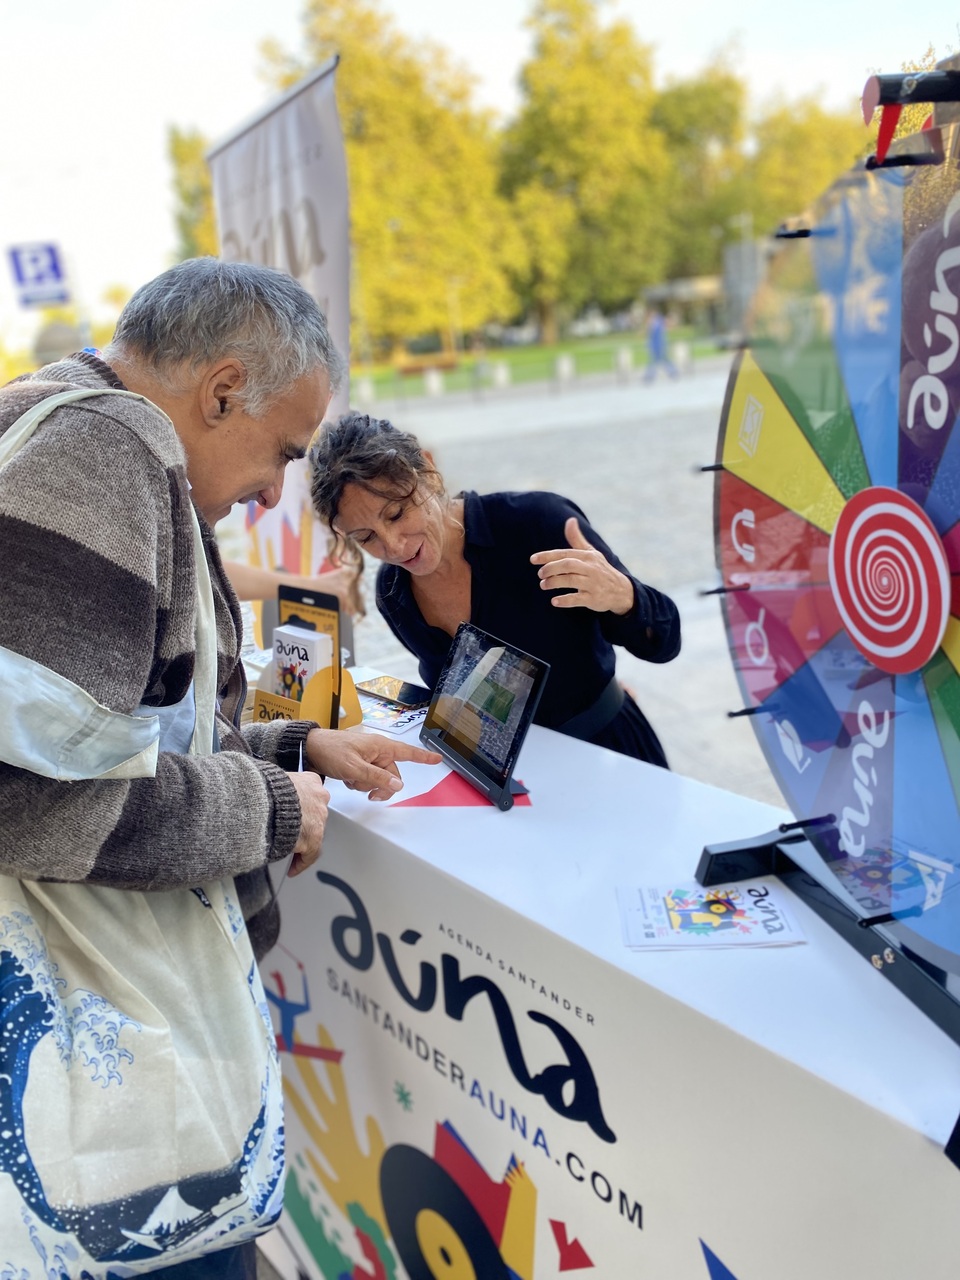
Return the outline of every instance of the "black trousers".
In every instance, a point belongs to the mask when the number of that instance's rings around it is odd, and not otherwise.
[[[153,1273],[162,1280],[256,1280],[256,1262],[257,1252],[255,1240],[244,1244],[213,1252],[195,1260],[159,1269]]]

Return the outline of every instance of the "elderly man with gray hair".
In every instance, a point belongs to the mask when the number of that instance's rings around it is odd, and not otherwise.
[[[51,1258],[59,1246],[75,1259],[69,1274],[163,1268],[172,1276],[244,1275],[252,1265],[248,1246],[226,1247],[263,1229],[263,1219],[238,1236],[214,1229],[218,1218],[196,1189],[215,1167],[226,1204],[253,1162],[245,1129],[238,1156],[214,1119],[193,1116],[191,1099],[211,1086],[209,1076],[239,1070],[248,1003],[262,1023],[263,1000],[249,948],[261,954],[276,938],[276,913],[267,867],[292,855],[291,875],[319,856],[329,800],[321,774],[385,800],[401,786],[396,761],[437,762],[438,756],[381,736],[285,721],[239,728],[245,683],[238,604],[221,565],[212,529],[236,502],[277,504],[287,463],[305,454],[344,370],[318,306],[295,280],[273,269],[200,258],[179,264],[140,289],[127,304],[103,357],[85,351],[0,388],[0,690],[0,1007],[4,956],[24,976],[44,947],[16,945],[28,919],[51,949],[51,919],[90,962],[77,988],[92,987],[101,960],[109,978],[106,1005],[123,1016],[130,1059],[110,1112],[130,1133],[158,1097],[155,1086],[135,1101],[136,1062],[145,1059],[145,1021],[174,1065],[169,1131],[186,1124],[189,1135],[156,1168],[157,1203],[174,1188],[180,1205],[195,1208],[199,1257],[167,1247],[189,1235],[190,1214],[180,1207],[176,1232],[157,1232],[149,1267],[135,1262],[149,1201],[138,1202],[135,1219],[122,1216],[152,1179],[118,1174],[122,1160],[98,1186],[96,1156],[79,1154],[79,1193],[60,1168],[45,1175],[38,1156],[41,1119],[30,1098],[62,1088],[51,1063],[34,1084],[38,1059],[24,1030],[12,1048],[22,1083],[0,1096],[0,1130],[26,1135],[13,1156],[0,1148],[0,1173],[13,1169],[13,1194],[0,1178],[0,1258],[19,1260],[12,1222],[26,1219]],[[214,997],[218,947],[209,939],[191,956],[190,928],[204,928],[212,913],[241,963],[248,994]],[[259,1151],[275,1072],[260,1050],[253,1086],[239,1077],[232,1096],[237,1110],[250,1103]],[[69,966],[53,961],[46,986],[35,973],[33,994],[46,1002],[42,1033],[70,1017],[55,988],[71,985]],[[222,1002],[231,1014],[225,1031],[208,1021],[199,1042],[184,1043],[183,1006],[195,985],[200,1023]],[[282,1185],[275,1151],[259,1186]],[[135,992],[127,1009],[116,995],[125,985]],[[217,1035],[230,1036],[232,1047],[218,1054]],[[36,1266],[38,1242],[23,1245]]]

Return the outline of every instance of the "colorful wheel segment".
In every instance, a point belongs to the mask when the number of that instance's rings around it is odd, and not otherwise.
[[[833,872],[871,918],[891,917],[900,940],[939,967],[960,973],[960,326],[960,180],[955,166],[850,171],[812,211],[810,237],[779,241],[756,301],[750,346],[739,355],[730,377],[720,430],[715,501],[715,541],[728,641],[744,701],[769,765],[792,811],[800,821],[834,815],[813,838]]]

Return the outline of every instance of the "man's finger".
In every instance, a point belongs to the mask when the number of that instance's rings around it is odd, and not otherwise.
[[[396,792],[396,789],[390,789],[375,787],[367,792],[367,798],[371,801],[385,801],[391,799]]]
[[[442,762],[442,756],[435,752],[401,741],[387,743],[394,760],[406,761],[434,765]]]
[[[441,763],[442,757],[436,753],[403,741],[365,730],[352,729],[340,732],[343,738],[349,737],[351,745],[364,762],[371,760],[390,762],[398,760],[429,764]]]
[[[397,766],[397,760],[436,765],[443,760],[437,753],[403,743],[385,740],[386,750],[379,756],[382,761],[386,755],[393,757],[382,765],[366,760],[359,760],[353,769],[347,770],[350,778],[345,780],[349,788],[367,793],[371,799],[387,799],[401,789],[403,784]]]
[[[382,767],[365,761],[354,770],[351,777],[353,789],[369,792],[375,790],[390,794],[402,788],[402,781],[394,764]]]

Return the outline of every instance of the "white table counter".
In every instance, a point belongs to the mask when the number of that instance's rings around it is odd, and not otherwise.
[[[772,831],[791,814],[533,726],[516,771],[531,792],[531,805],[502,813],[492,808],[414,807],[372,804],[332,783],[333,803],[339,812],[607,962],[672,996],[944,1145],[960,1115],[960,1048],[799,899],[791,895],[807,945],[689,952],[632,950],[623,944],[615,890],[617,885],[655,885],[692,880],[702,847]],[[434,779],[430,768],[405,765],[402,800]],[[815,867],[817,854],[808,846],[790,846],[791,857]]]
[[[291,1166],[283,1230],[307,1273],[332,1280],[366,1263],[413,1277],[540,1280],[567,1271],[662,1280],[904,1280],[954,1280],[960,1248],[960,1172],[941,1152],[960,1111],[960,1048],[796,897],[790,899],[806,942],[788,947],[642,952],[624,946],[615,888],[692,883],[702,846],[758,836],[789,817],[778,810],[534,727],[516,769],[530,796],[507,813],[452,793],[446,767],[401,766],[406,788],[388,803],[374,804],[335,783],[323,855],[311,872],[283,886],[281,943],[261,967],[283,1040]]]

